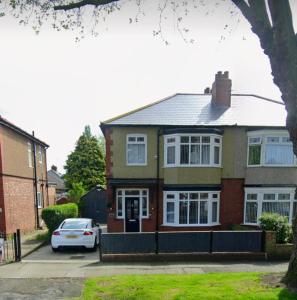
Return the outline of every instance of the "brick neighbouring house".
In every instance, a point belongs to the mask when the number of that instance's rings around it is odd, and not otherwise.
[[[42,222],[40,215],[42,208],[51,204],[52,199],[49,195],[47,182],[46,151],[48,145],[0,116],[0,232],[13,233],[18,227],[23,232],[28,232],[40,226]],[[36,164],[36,181],[35,178],[35,162]]]
[[[203,94],[177,94],[139,109],[101,123],[101,127],[106,139],[106,164],[108,207],[108,232],[146,231],[230,229],[233,225],[243,224],[249,226],[257,226],[260,215],[264,212],[277,212],[288,217],[290,223],[297,210],[297,202],[295,191],[297,184],[297,162],[288,133],[285,127],[286,112],[283,103],[250,94],[231,94],[231,81],[228,73],[217,72],[211,91],[207,88]]]

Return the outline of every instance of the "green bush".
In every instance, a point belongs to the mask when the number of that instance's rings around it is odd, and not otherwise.
[[[42,218],[47,226],[48,229],[51,234],[61,223],[64,219],[69,218],[74,218],[78,217],[78,208],[77,204],[73,203],[67,203],[69,204],[56,205],[50,206],[42,210]]]
[[[260,227],[262,230],[271,231],[275,231],[276,233],[276,239],[277,243],[285,243],[289,242],[292,234],[292,230],[290,225],[288,222],[288,218],[284,216],[282,216],[276,213],[263,213],[259,220],[260,222]]]

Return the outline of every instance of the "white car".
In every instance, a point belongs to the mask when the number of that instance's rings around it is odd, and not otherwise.
[[[52,233],[51,242],[52,249],[54,252],[58,251],[60,247],[69,246],[83,246],[83,247],[95,250],[99,242],[99,228],[92,219],[84,218],[71,218],[69,219],[65,219],[56,230]]]

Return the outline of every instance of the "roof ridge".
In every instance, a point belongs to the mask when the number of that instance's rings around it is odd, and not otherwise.
[[[20,134],[24,136],[25,136],[31,140],[36,142],[39,144],[41,144],[46,147],[48,147],[50,146],[41,140],[37,138],[31,134],[27,132],[18,126],[17,126],[11,122],[4,118],[0,115],[0,124],[1,124]]]
[[[231,96],[249,96],[258,98],[264,100],[278,104],[284,105],[284,103],[280,101],[279,101],[269,98],[254,94],[248,93],[244,94],[246,93],[234,93],[236,94],[231,94]]]
[[[172,95],[153,102],[149,104],[142,106],[136,109],[130,111],[126,113],[121,114],[115,117],[108,119],[99,123],[101,123],[101,125],[112,122],[116,120],[127,116],[134,113],[160,103],[170,99],[171,98],[179,94],[180,93],[176,93]]]

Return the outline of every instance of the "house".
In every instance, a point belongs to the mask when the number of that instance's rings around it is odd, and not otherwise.
[[[56,201],[60,199],[65,197],[67,192],[67,187],[66,189],[64,178],[63,180],[63,176],[59,171],[58,173],[57,167],[53,165],[50,170],[47,171],[48,182],[49,184],[50,185],[55,188],[55,194],[54,196]]]
[[[80,209],[81,213],[81,217],[94,219],[95,220],[101,224],[106,224],[107,218],[107,202],[106,191],[99,186],[97,186],[93,188],[87,193],[81,197],[81,204]]]
[[[285,127],[286,111],[283,103],[251,94],[231,94],[231,82],[228,72],[217,72],[212,89],[206,88],[203,94],[177,94],[102,123],[101,127],[106,139],[106,163],[108,206],[108,232],[114,232],[212,230],[228,229],[235,224],[257,226],[262,212],[276,212],[288,217],[290,223],[296,212],[297,202],[295,191],[297,184],[297,166],[288,132]]]
[[[28,133],[0,116],[0,232],[12,233],[19,228],[23,232],[30,231],[41,226],[42,222],[40,215],[42,208],[51,204],[48,195],[46,156],[46,149],[50,146],[38,139],[34,135]]]

